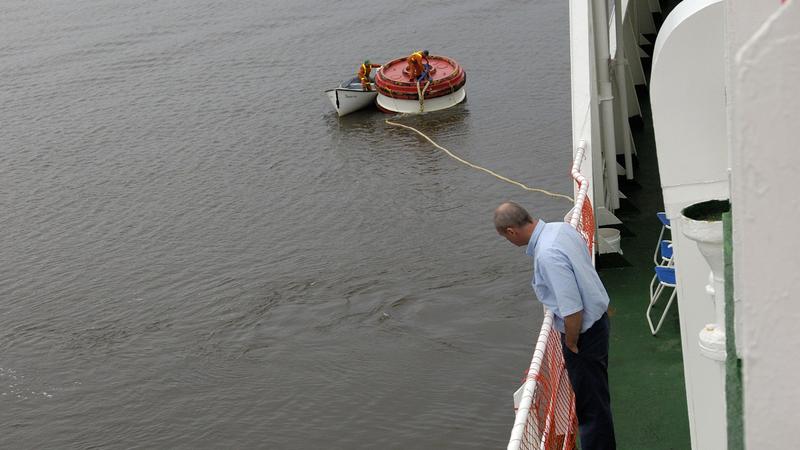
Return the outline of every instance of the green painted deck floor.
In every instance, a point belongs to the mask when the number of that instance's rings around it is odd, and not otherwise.
[[[643,125],[632,127],[638,155],[634,183],[621,183],[620,188],[629,198],[616,213],[630,233],[623,232],[622,245],[625,259],[631,264],[627,267],[600,269],[600,275],[611,297],[611,336],[609,362],[609,376],[618,448],[635,450],[690,449],[690,442],[677,305],[675,301],[656,337],[651,335],[645,316],[649,295],[649,284],[653,274],[653,253],[661,227],[656,215],[663,207],[649,104],[646,92],[642,92]],[[662,300],[661,307],[652,313],[657,320],[666,301]]]

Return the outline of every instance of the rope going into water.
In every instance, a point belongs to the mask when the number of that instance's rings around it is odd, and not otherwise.
[[[416,84],[418,95],[420,105],[419,110],[420,113],[424,112],[424,94],[425,92],[428,88],[431,82],[430,77],[422,90],[421,88],[420,90],[420,82],[419,78],[416,82]]]
[[[413,127],[395,122],[386,119],[385,122],[390,125],[407,129],[412,131],[423,137],[435,147],[439,149],[455,160],[472,168],[485,172],[501,180],[519,187],[527,191],[541,193],[552,197],[565,199],[574,204],[573,198],[566,195],[552,192],[542,189],[530,187],[524,184],[501,175],[491,170],[468,161],[458,156],[437,143],[428,136],[419,130]]]

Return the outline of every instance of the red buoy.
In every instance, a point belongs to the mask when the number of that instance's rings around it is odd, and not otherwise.
[[[391,98],[406,100],[419,100],[417,81],[408,73],[406,58],[398,58],[388,62],[377,72],[375,79],[375,83],[378,93]],[[426,60],[430,66],[430,82],[422,97],[427,100],[452,94],[462,88],[466,82],[466,73],[457,62],[449,58],[442,56],[429,55]],[[429,81],[423,79],[420,83],[419,89],[423,89]]]

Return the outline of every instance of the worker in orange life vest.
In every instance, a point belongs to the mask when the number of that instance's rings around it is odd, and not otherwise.
[[[371,64],[369,60],[367,59],[360,65],[357,74],[358,77],[361,82],[363,90],[366,91],[370,91],[370,74],[372,69],[382,67],[378,64]]]
[[[430,66],[428,62],[429,53],[426,49],[422,51],[414,51],[407,59],[407,70],[412,80],[420,81],[430,77]]]

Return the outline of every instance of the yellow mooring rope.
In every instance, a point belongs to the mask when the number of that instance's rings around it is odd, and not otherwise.
[[[572,203],[574,203],[574,199],[564,194],[554,193],[543,189],[533,188],[519,182],[498,174],[488,169],[465,160],[438,144],[425,134],[416,128],[406,125],[391,121],[387,119],[385,122],[390,125],[404,128],[412,131],[418,134],[424,138],[437,148],[443,151],[449,156],[459,162],[473,168],[487,173],[501,180],[517,186],[527,191],[536,192],[550,196],[567,200]]]
[[[419,112],[422,113],[424,112],[424,94],[426,90],[427,90],[432,80],[428,79],[427,82],[424,88],[420,90],[420,82],[419,78],[416,82],[416,84],[418,95],[420,107],[419,108]],[[420,131],[416,130],[414,130],[418,132]]]

